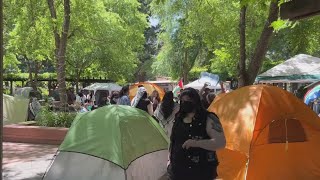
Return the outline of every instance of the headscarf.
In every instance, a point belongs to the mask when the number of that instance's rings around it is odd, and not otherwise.
[[[139,104],[138,103],[142,97],[143,95],[146,91],[147,90],[143,87],[139,87],[135,96],[131,105],[133,106],[131,107],[135,107]]]

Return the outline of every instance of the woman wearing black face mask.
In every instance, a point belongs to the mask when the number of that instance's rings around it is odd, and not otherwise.
[[[172,130],[170,148],[170,164],[168,167],[169,180],[211,180],[217,177],[217,172],[218,160],[215,152],[217,149],[224,148],[226,143],[222,127],[218,118],[215,114],[207,112],[202,106],[200,97],[196,90],[191,88],[187,88],[182,93],[180,97],[180,109],[176,116]]]

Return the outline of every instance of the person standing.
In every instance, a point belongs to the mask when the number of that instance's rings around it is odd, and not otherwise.
[[[162,127],[163,127],[165,131],[169,138],[171,135],[171,131],[173,126],[173,122],[176,114],[179,110],[179,104],[173,101],[173,92],[171,91],[167,91],[169,92],[166,92],[163,98],[163,101],[159,104],[154,113],[154,115],[159,122]]]
[[[217,176],[218,159],[215,151],[225,147],[226,142],[222,126],[217,116],[213,113],[209,113],[201,104],[200,96],[194,88],[187,88],[182,93],[180,97],[180,108],[175,118],[170,139],[170,155],[169,157],[170,163],[168,167],[168,175],[170,180],[214,180]]]
[[[159,91],[154,90],[149,98],[149,99],[153,104],[153,111],[155,111],[158,106],[160,102],[160,96],[158,92]]]
[[[148,113],[149,113],[149,115],[153,116],[153,108],[152,103],[148,98],[147,93],[144,87],[139,87],[137,94],[135,97],[135,98],[133,102],[132,107],[134,107],[142,110]]]
[[[119,94],[119,99],[117,103],[119,105],[126,105],[130,106],[129,91],[129,85],[125,85],[127,86],[124,86],[121,90]]]

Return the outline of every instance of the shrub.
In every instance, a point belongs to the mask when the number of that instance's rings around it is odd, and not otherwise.
[[[43,107],[41,110],[41,112],[37,115],[36,119],[37,123],[39,126],[54,127],[65,127],[69,128],[71,125],[73,121],[76,116],[76,113],[74,112],[58,112],[50,111],[47,107]]]

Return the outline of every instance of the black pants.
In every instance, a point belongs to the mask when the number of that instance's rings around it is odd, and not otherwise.
[[[178,169],[172,168],[172,166],[170,164],[167,170],[168,172],[168,180],[212,180],[216,178],[217,178],[218,174],[217,173],[217,166],[213,167],[205,167],[192,169],[186,168],[176,168]]]

